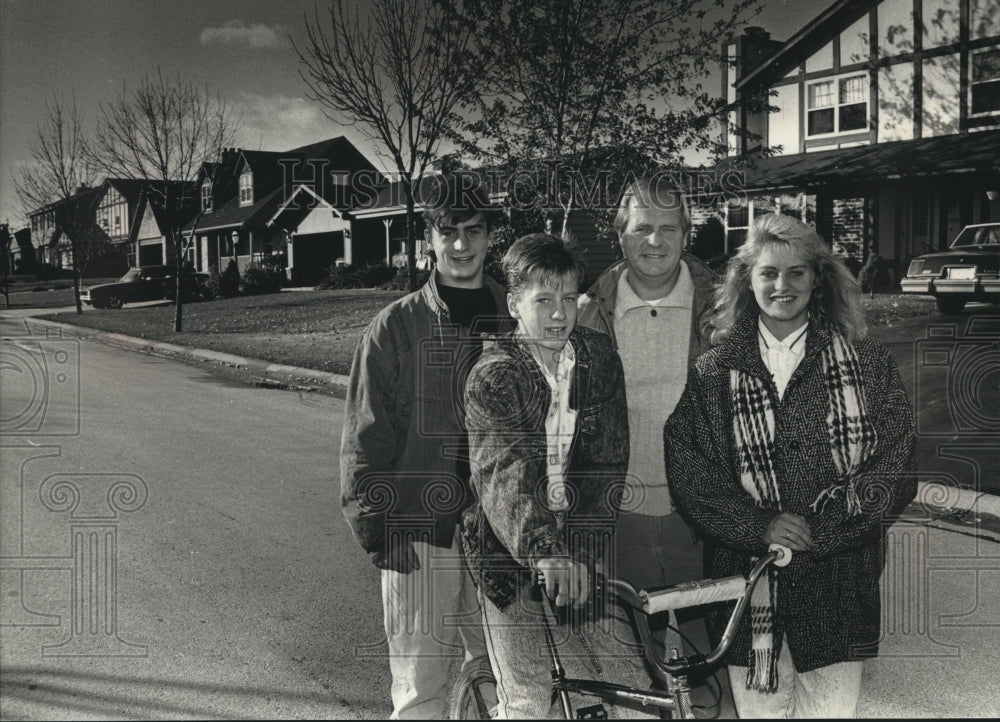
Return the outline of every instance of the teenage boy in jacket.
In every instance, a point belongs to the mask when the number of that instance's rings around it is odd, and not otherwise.
[[[446,716],[449,657],[464,648],[466,664],[488,664],[475,588],[455,539],[459,516],[469,502],[467,437],[465,429],[463,399],[465,377],[482,351],[481,335],[511,328],[504,288],[482,273],[490,234],[490,207],[485,191],[472,174],[457,172],[420,186],[424,204],[425,237],[433,250],[437,266],[423,287],[385,307],[368,326],[355,352],[350,377],[340,455],[343,511],[359,544],[381,572],[383,610],[392,679],[393,718],[441,718]]]

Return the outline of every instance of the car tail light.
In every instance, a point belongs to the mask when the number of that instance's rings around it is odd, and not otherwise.
[[[924,260],[920,259],[915,259],[910,262],[909,267],[907,272],[907,276],[916,276],[921,274],[924,264]]]

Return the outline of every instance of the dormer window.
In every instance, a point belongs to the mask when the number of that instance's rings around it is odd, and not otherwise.
[[[206,179],[201,186],[201,207],[202,211],[210,211],[212,207],[212,184],[210,179]]]
[[[239,190],[240,206],[245,206],[253,204],[253,173],[247,170],[240,175],[239,184]]]

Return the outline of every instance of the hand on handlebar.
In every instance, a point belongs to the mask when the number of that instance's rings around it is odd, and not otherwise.
[[[801,516],[787,512],[781,512],[772,519],[763,536],[762,540],[765,545],[778,544],[785,546],[796,552],[810,551],[814,546],[808,522]]]
[[[535,568],[541,578],[544,582],[545,592],[549,598],[554,600],[555,606],[564,606],[571,604],[575,607],[581,607],[586,603],[589,591],[589,575],[586,565],[576,562],[568,558],[548,557],[538,560],[535,564]]]

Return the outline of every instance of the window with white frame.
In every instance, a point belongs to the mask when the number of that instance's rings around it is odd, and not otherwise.
[[[201,187],[201,207],[203,211],[211,210],[212,204],[212,185],[210,180],[206,178]]]
[[[726,206],[726,249],[729,253],[742,245],[746,240],[752,216],[753,201],[749,200],[744,204]]]
[[[857,131],[867,129],[869,120],[868,99],[868,80],[866,75],[857,75],[843,78],[818,81],[807,85],[807,136],[814,136]]]
[[[249,170],[241,173],[239,180],[239,190],[240,206],[245,206],[253,204],[253,174]]]
[[[1000,111],[1000,47],[993,47],[974,52],[971,57],[970,100],[970,114],[994,113]]]

